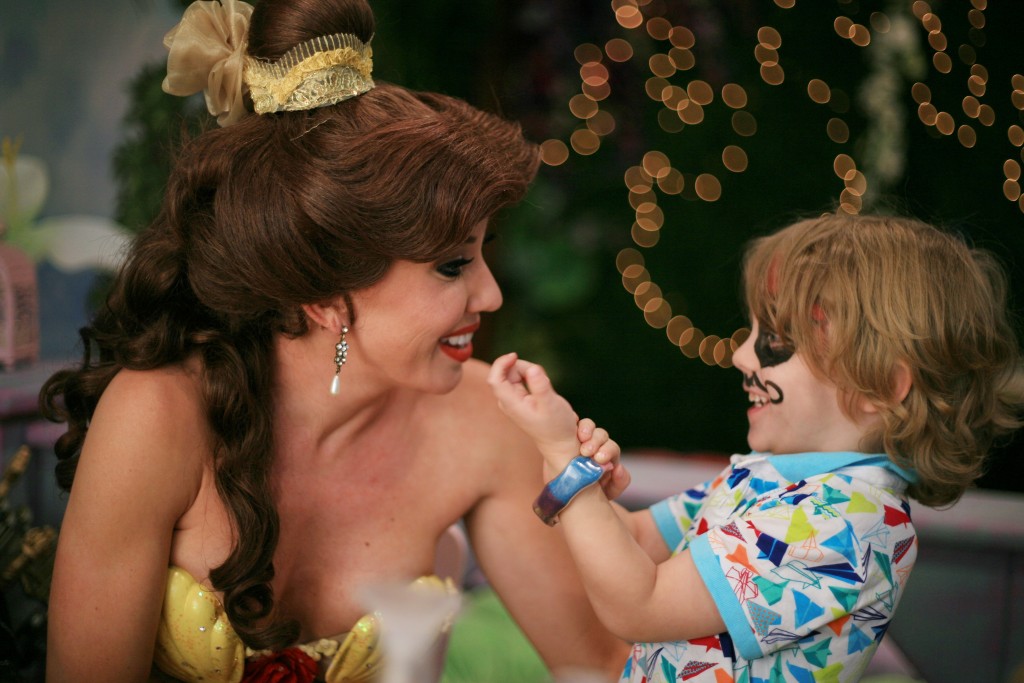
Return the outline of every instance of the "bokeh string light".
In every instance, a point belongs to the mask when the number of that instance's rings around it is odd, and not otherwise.
[[[725,83],[718,92],[706,81],[688,76],[698,64],[694,49],[701,36],[656,14],[654,0],[611,0],[611,10],[626,36],[608,40],[603,47],[590,43],[580,44],[573,53],[580,66],[580,92],[569,99],[569,112],[581,122],[569,136],[568,143],[552,138],[541,145],[542,160],[553,167],[566,163],[572,153],[583,156],[595,155],[617,127],[614,116],[601,105],[612,95],[610,67],[629,62],[645,73],[644,92],[658,106],[656,115],[659,128],[670,135],[703,123],[710,107],[724,106],[737,139],[721,149],[721,167],[685,170],[660,150],[649,150],[623,173],[628,201],[636,216],[629,231],[635,246],[621,250],[615,260],[624,289],[632,295],[648,326],[665,331],[667,339],[687,357],[723,368],[731,367],[733,353],[750,333],[745,327],[725,336],[704,333],[687,316],[675,313],[647,268],[643,250],[656,247],[666,220],[662,202],[683,194],[710,203],[722,199],[731,175],[745,173],[750,162],[742,141],[758,134],[758,119],[748,108],[748,89],[739,83]],[[952,78],[965,68],[964,94],[958,108],[936,101],[929,86],[920,78],[911,84],[908,92],[895,92],[890,72],[894,53],[919,36],[909,34],[906,11],[870,12],[865,22],[841,12],[858,12],[849,2],[839,2],[841,9],[832,26],[837,38],[864,50],[874,45],[875,80],[870,84],[875,96],[865,105],[873,127],[887,131],[886,144],[866,145],[873,153],[846,151],[832,157],[832,173],[838,178],[838,211],[859,214],[874,187],[898,177],[903,161],[894,157],[892,139],[901,135],[900,108],[905,98],[914,103],[918,120],[937,138],[955,138],[967,150],[979,145],[979,136],[998,128],[994,109],[987,101],[999,87],[990,83],[988,69],[979,61],[977,47],[984,46],[987,0],[971,0],[965,16],[968,42],[953,47],[938,14],[926,0],[911,2],[910,15],[925,35],[931,69],[939,78]],[[823,131],[829,142],[843,146],[851,143],[850,127],[843,114],[849,111],[846,93],[814,75],[806,81],[806,94],[812,105],[829,105],[832,113]],[[752,52],[763,86],[774,87],[786,82],[785,37],[771,25],[758,28]],[[1024,160],[1024,130],[1018,121],[1005,127],[1011,153],[1003,164],[1002,195],[1024,212],[1021,171]],[[1024,75],[1015,72],[1010,79],[1010,103],[1024,122]],[[780,11],[798,11],[795,0],[773,0]],[[652,55],[645,48],[652,40],[656,46]]]

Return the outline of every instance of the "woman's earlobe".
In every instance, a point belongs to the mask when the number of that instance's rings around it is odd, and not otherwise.
[[[347,325],[347,311],[340,299],[338,302],[317,304],[303,304],[301,307],[307,317],[313,324],[340,336],[342,328]]]

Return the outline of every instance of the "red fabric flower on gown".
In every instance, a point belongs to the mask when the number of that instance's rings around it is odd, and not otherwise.
[[[314,659],[298,648],[292,647],[267,655],[246,663],[242,683],[313,683],[318,671],[318,664]]]

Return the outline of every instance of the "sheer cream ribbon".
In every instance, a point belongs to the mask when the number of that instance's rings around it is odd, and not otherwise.
[[[247,114],[243,101],[243,79],[249,22],[253,9],[252,5],[240,0],[196,0],[185,10],[181,22],[167,33],[163,42],[169,50],[167,72],[162,87],[165,92],[179,96],[188,96],[203,90],[208,110],[223,127],[238,121]]]

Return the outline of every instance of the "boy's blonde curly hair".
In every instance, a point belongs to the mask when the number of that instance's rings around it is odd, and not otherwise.
[[[925,505],[951,505],[983,471],[984,460],[995,438],[1019,427],[1024,393],[1018,343],[1007,311],[1007,283],[1002,268],[990,253],[969,247],[960,238],[917,220],[899,217],[830,214],[796,223],[750,244],[744,262],[744,295],[753,316],[802,354],[812,371],[838,386],[848,416],[858,399],[867,399],[882,415],[881,427],[866,436],[865,450],[883,450],[899,465],[913,469],[919,477],[908,492]],[[896,392],[897,378],[910,372],[911,390],[901,402]]]

